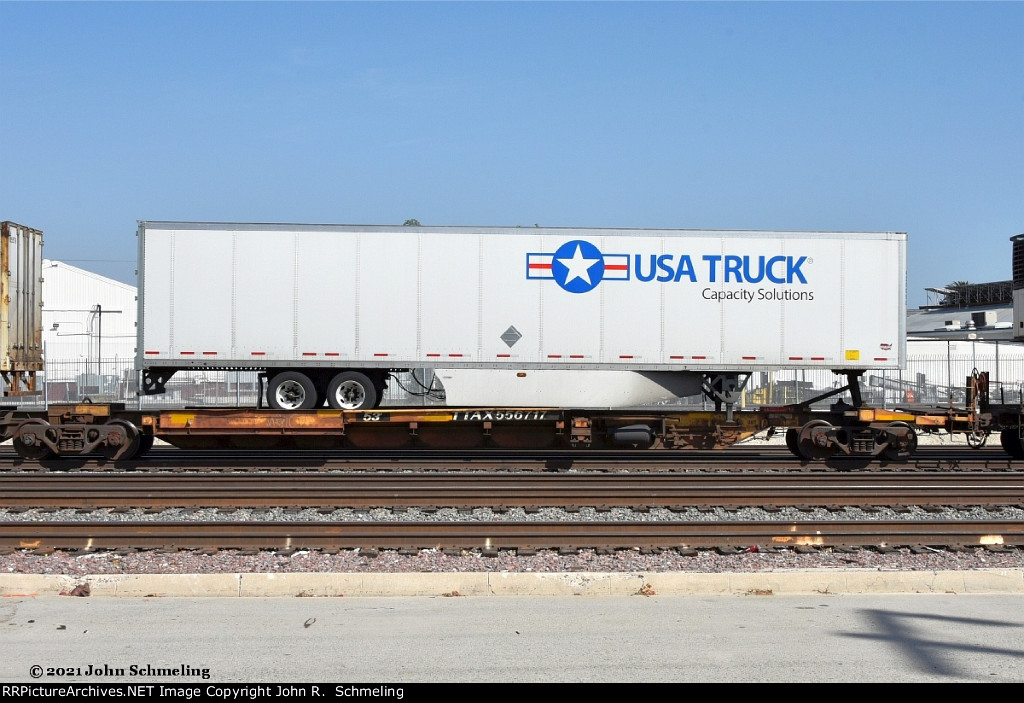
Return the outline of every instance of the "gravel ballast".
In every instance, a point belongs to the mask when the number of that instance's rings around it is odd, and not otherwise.
[[[228,549],[211,554],[197,552],[114,551],[80,552],[58,550],[45,555],[26,549],[0,555],[0,573],[82,576],[93,574],[337,573],[511,572],[516,573],[604,572],[751,572],[816,569],[876,569],[882,571],[931,571],[1001,569],[1024,569],[1024,549],[992,549],[979,547],[958,551],[935,549],[858,550],[844,551],[822,549],[809,553],[786,550],[763,550],[760,545],[751,545],[746,552],[725,555],[713,550],[700,550],[692,557],[673,551],[646,554],[634,549],[605,553],[585,549],[571,555],[547,549],[527,556],[504,550],[495,556],[430,549],[411,552],[386,550],[370,555],[357,549],[334,552],[311,550],[246,552]],[[258,521],[416,522],[578,521],[762,521],[851,520],[874,521],[907,520],[1024,520],[1024,509],[1009,506],[995,510],[980,508],[927,511],[911,507],[904,510],[800,510],[791,508],[769,511],[750,508],[712,511],[651,509],[642,513],[626,509],[601,510],[586,508],[571,511],[552,509],[529,512],[514,508],[506,511],[441,509],[428,511],[340,510],[325,514],[315,510],[238,510],[225,512],[209,509],[151,511],[0,511],[0,522],[89,521]],[[922,444],[962,445],[962,438],[945,435],[922,438]],[[766,443],[755,438],[750,444]],[[771,443],[783,441],[776,436]]]
[[[833,568],[864,568],[915,571],[927,570],[1024,569],[1024,550],[976,548],[959,551],[937,549],[880,551],[871,549],[836,551],[824,548],[811,553],[788,550],[763,550],[758,544],[739,554],[722,554],[714,550],[701,550],[689,557],[673,550],[656,553],[622,550],[607,554],[585,549],[571,555],[548,549],[524,556],[508,550],[489,557],[475,551],[451,552],[432,548],[415,552],[384,550],[371,556],[357,550],[330,552],[311,550],[246,552],[228,549],[212,554],[196,552],[112,551],[83,552],[63,551],[41,554],[26,549],[0,555],[0,573],[27,573],[78,576],[89,574],[278,573],[325,572],[351,573],[458,572],[506,571],[511,572],[730,572]],[[696,522],[750,520],[785,522],[812,520],[1024,520],[1024,510],[1009,507],[994,511],[980,509],[933,512],[912,508],[906,511],[849,509],[842,511],[783,509],[769,512],[755,509],[675,512],[662,509],[637,512],[620,508],[601,512],[588,507],[574,512],[550,509],[535,512],[443,509],[434,511],[340,510],[325,515],[314,510],[294,511],[275,510],[263,511],[170,510],[153,513],[140,510],[114,513],[109,511],[0,512],[0,521],[123,521],[127,522],[192,521],[204,522],[237,521],[282,522],[293,521],[380,522],[623,521],[685,521]]]

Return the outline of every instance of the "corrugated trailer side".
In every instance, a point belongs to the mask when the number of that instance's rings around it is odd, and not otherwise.
[[[42,337],[42,257],[43,235],[41,231],[5,220],[0,225],[0,374],[5,382],[4,396],[36,395],[40,392],[36,385],[36,374],[44,369]]]
[[[858,369],[901,368],[905,360],[905,233],[876,233],[465,227],[408,227],[233,223],[140,222],[139,367],[162,377],[181,368],[247,368],[321,376],[320,385],[338,368],[383,372],[398,368],[628,371],[702,375],[796,368]]]

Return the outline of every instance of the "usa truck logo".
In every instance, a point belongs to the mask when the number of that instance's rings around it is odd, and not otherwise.
[[[802,267],[813,265],[813,259],[807,256],[775,255],[706,254],[696,257],[686,254],[603,254],[595,245],[583,240],[572,240],[562,245],[553,253],[527,253],[527,279],[553,280],[563,289],[571,293],[585,293],[592,290],[603,280],[636,280],[640,282],[730,284],[750,284],[767,283],[781,285],[808,285]],[[777,293],[769,291],[760,297],[778,297]]]
[[[629,256],[625,254],[603,254],[591,243],[581,240],[575,240],[564,243],[554,254],[534,253],[527,253],[527,279],[553,279],[563,289],[572,293],[584,293],[593,289],[603,280],[630,280]]]

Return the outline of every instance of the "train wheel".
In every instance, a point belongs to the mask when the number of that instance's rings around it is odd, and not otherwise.
[[[918,445],[918,441],[916,433],[911,426],[904,422],[893,422],[887,426],[891,428],[907,428],[908,431],[904,442],[900,442],[894,447],[891,443],[883,452],[884,456],[891,460],[905,460],[911,457],[916,450]]]
[[[987,442],[989,433],[984,431],[976,431],[972,430],[966,434],[966,441],[969,446],[974,449],[981,449]]]
[[[114,419],[106,423],[108,431],[107,442],[102,445],[101,452],[108,460],[127,460],[136,456],[141,446],[141,438],[136,426],[124,420]]]
[[[294,410],[313,409],[317,401],[317,394],[314,384],[308,376],[300,372],[286,371],[273,376],[268,383],[267,394],[267,400],[270,407],[274,409],[290,411]]]
[[[799,431],[797,428],[787,428],[785,435],[785,440],[787,448],[789,449],[791,453],[799,458],[802,458],[798,447]]]
[[[1010,427],[1002,430],[1000,434],[1000,443],[1006,453],[1013,459],[1024,459],[1024,442],[1022,442],[1018,427]]]
[[[328,388],[328,403],[331,408],[345,410],[373,409],[377,402],[377,390],[371,380],[365,375],[359,372],[347,371],[338,374],[333,378]]]
[[[21,458],[32,460],[41,460],[53,456],[53,451],[43,440],[43,436],[49,424],[41,419],[31,419],[21,423],[16,429],[12,441],[15,451]]]
[[[826,459],[834,453],[835,449],[828,440],[825,433],[834,428],[831,424],[824,420],[811,420],[802,427],[799,431],[796,443],[799,457],[810,461]]]
[[[139,447],[136,456],[140,456],[148,452],[153,447],[155,440],[155,436],[152,434],[139,434]]]

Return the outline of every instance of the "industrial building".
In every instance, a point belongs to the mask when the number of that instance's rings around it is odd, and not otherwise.
[[[43,345],[46,364],[45,381],[47,398],[51,401],[75,400],[86,397],[97,401],[102,398],[123,398],[135,385],[132,369],[134,363],[136,310],[135,287],[58,261],[44,259],[42,267],[43,306],[42,311]]]

